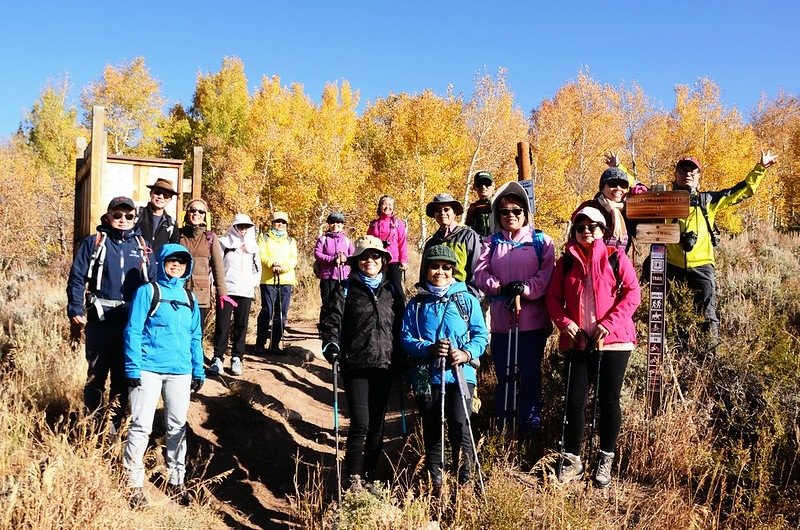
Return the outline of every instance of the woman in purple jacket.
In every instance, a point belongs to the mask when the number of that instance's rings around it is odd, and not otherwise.
[[[552,329],[544,299],[554,266],[555,254],[552,239],[540,230],[534,230],[526,192],[518,182],[512,181],[499,188],[492,202],[492,220],[496,233],[483,239],[481,255],[475,273],[476,284],[490,300],[491,329],[491,352],[497,378],[495,393],[496,417],[499,426],[517,429],[522,438],[531,435],[540,427],[541,393],[541,363],[546,341]]]
[[[349,276],[350,270],[347,259],[354,252],[354,246],[352,242],[343,231],[345,219],[343,214],[339,212],[333,212],[327,217],[328,231],[319,237],[315,245],[314,254],[319,270],[321,303],[319,323],[321,323],[327,310],[329,297],[336,284],[344,280]]]

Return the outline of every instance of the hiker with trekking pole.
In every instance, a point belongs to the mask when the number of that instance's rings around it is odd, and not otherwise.
[[[347,264],[347,259],[354,251],[353,243],[344,231],[345,218],[341,212],[333,212],[328,215],[327,220],[328,227],[326,232],[319,237],[315,245],[314,252],[315,263],[314,268],[315,274],[320,281],[320,295],[321,301],[319,323],[322,322],[328,306],[330,294],[337,283],[344,281],[350,273],[350,268]]]
[[[590,387],[594,385],[588,458],[595,459],[594,482],[600,489],[609,486],[617,439],[622,421],[620,396],[624,375],[630,355],[636,343],[636,334],[633,315],[640,302],[640,289],[634,267],[624,252],[616,246],[605,244],[606,218],[595,207],[584,207],[573,213],[570,234],[565,251],[556,264],[546,299],[548,311],[560,333],[559,349],[564,354],[565,404],[557,478],[562,484],[581,478],[586,468],[580,456],[585,424],[585,413]],[[593,455],[595,425],[599,433],[599,452]]]
[[[544,301],[555,259],[554,245],[550,237],[532,226],[532,217],[525,189],[515,180],[499,188],[492,202],[494,234],[484,238],[480,258],[475,274],[477,285],[490,300],[492,360],[497,378],[495,390],[495,419],[497,428],[504,429],[523,440],[533,438],[540,429],[541,413],[541,363],[546,341],[552,329]]]
[[[296,281],[295,271],[298,253],[296,240],[288,234],[289,215],[285,212],[275,210],[271,217],[271,228],[259,236],[258,243],[262,266],[262,273],[260,286],[261,306],[257,321],[256,354],[261,355],[271,354],[276,355],[286,354],[280,346],[286,324],[292,291]],[[270,347],[266,350],[266,342],[271,330]]]
[[[334,366],[334,374],[340,368],[350,417],[350,426],[347,434],[344,464],[344,485],[340,482],[336,487],[354,490],[365,488],[377,493],[374,483],[379,459],[382,453],[385,417],[394,372],[402,366],[402,355],[399,345],[399,334],[404,306],[403,296],[384,275],[391,256],[380,240],[372,236],[363,236],[355,241],[355,248],[348,261],[352,271],[346,281],[336,284],[331,294],[329,308],[320,327],[324,356]],[[338,395],[333,402],[338,410]],[[339,426],[337,414],[334,426]]]
[[[477,383],[476,372],[471,362],[478,359],[484,352],[489,339],[479,301],[467,289],[465,283],[454,278],[457,261],[455,253],[447,245],[434,245],[426,250],[423,256],[424,279],[417,284],[417,293],[409,302],[405,310],[400,340],[407,355],[429,365],[431,402],[422,412],[423,433],[426,466],[429,472],[434,496],[438,498],[441,494],[444,480],[445,443],[444,424],[448,426],[452,464],[460,485],[469,483],[477,466],[481,491],[483,483],[477,456],[477,449],[470,421],[473,391]]]
[[[223,360],[229,344],[229,339],[232,331],[232,341],[230,373],[235,376],[242,375],[245,346],[250,310],[261,274],[261,262],[253,222],[247,214],[237,213],[234,218],[228,233],[218,240],[222,250],[225,275],[225,287],[229,298],[224,305],[218,306],[214,338],[214,352],[212,362],[209,368],[209,374],[216,376],[224,373]]]

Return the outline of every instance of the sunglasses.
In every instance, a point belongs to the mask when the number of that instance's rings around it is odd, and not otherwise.
[[[452,207],[448,206],[444,206],[442,207],[438,207],[433,209],[434,214],[436,214],[447,213],[453,211]]]
[[[173,196],[173,192],[166,190],[158,188],[153,188],[150,192],[154,195],[163,196],[167,198],[171,198]]]
[[[175,262],[179,264],[184,265],[188,263],[188,258],[184,256],[171,256],[165,259],[165,263]]]
[[[588,224],[576,224],[575,227],[576,232],[581,233],[585,231],[594,232],[597,228],[601,226],[598,222],[593,222]]]
[[[358,260],[363,262],[364,261],[368,261],[366,260],[370,259],[374,261],[380,261],[382,257],[382,254],[378,252],[363,252],[363,253],[359,255]]]
[[[432,263],[428,266],[429,270],[435,271],[438,270],[449,271],[453,270],[454,266],[452,264],[448,263]]]
[[[274,219],[273,224],[286,224],[288,223],[284,220],[280,219],[279,220],[275,220]]]
[[[617,187],[624,189],[628,189],[629,187],[629,182],[626,181],[621,179],[614,179],[606,182],[607,186],[612,188]]]
[[[476,188],[480,188],[482,187],[484,188],[488,188],[492,186],[492,184],[487,182],[480,182],[482,183],[477,183],[473,186]]]
[[[124,213],[119,211],[111,212],[111,216],[114,220],[118,220],[124,217],[127,220],[133,220],[136,216],[136,214],[132,212]]]
[[[506,216],[513,215],[517,217],[518,217],[522,214],[524,210],[520,208],[501,208],[500,207],[499,212],[501,216]]]
[[[187,211],[191,214],[198,214],[205,215],[206,213],[206,211],[201,209],[191,208],[190,207]]]

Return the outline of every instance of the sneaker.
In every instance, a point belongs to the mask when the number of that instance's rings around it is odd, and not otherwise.
[[[181,506],[187,506],[191,504],[191,499],[188,491],[185,484],[169,484],[168,487],[167,492],[170,497]]]
[[[136,510],[141,509],[147,506],[148,502],[145,496],[142,488],[134,488],[131,496],[129,501],[131,509]]]
[[[558,476],[558,481],[561,483],[565,483],[570,482],[581,477],[584,471],[584,467],[579,456],[569,453],[564,453],[562,458],[561,469]]]
[[[615,454],[612,452],[607,452],[600,450],[599,453],[599,458],[595,475],[595,480],[598,487],[605,488],[609,486],[611,482],[611,470]]]
[[[218,357],[214,357],[214,358],[208,370],[210,375],[218,375],[223,372],[223,363],[222,359]]]
[[[232,357],[231,364],[231,373],[236,376],[242,375],[242,363],[240,357]]]

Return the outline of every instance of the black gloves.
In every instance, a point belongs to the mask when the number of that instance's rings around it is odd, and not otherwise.
[[[191,392],[198,392],[202,387],[204,383],[204,379],[200,378],[192,378],[190,389],[191,389]]]
[[[340,349],[338,344],[334,342],[330,342],[323,349],[323,354],[326,360],[332,364],[338,360],[340,353]]]
[[[141,378],[127,378],[128,386],[131,389],[142,386],[141,385]]]
[[[500,294],[507,297],[512,298],[516,296],[522,295],[524,292],[525,286],[524,282],[520,281],[512,281],[502,286],[500,290]]]

